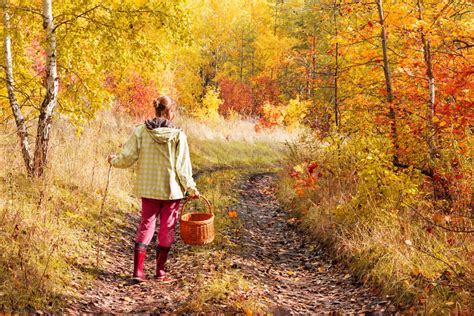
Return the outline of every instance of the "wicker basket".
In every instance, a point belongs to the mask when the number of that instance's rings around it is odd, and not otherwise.
[[[180,217],[180,232],[182,240],[185,244],[194,245],[203,245],[211,243],[214,239],[215,235],[214,224],[214,215],[212,211],[212,207],[210,202],[205,197],[201,196],[199,197],[206,203],[209,213],[186,213],[185,215],[186,206],[191,199],[186,199],[182,207],[182,213]]]

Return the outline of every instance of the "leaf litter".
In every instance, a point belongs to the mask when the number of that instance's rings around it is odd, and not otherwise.
[[[100,271],[96,281],[85,287],[76,286],[77,297],[62,311],[70,314],[83,313],[175,313],[200,312],[189,307],[199,289],[211,277],[219,272],[238,271],[253,285],[247,290],[238,290],[234,293],[224,293],[226,297],[235,297],[237,301],[257,300],[266,305],[269,312],[282,315],[307,313],[354,314],[370,313],[399,314],[391,300],[384,301],[374,294],[375,290],[361,285],[341,266],[331,263],[331,256],[327,254],[304,234],[298,230],[294,220],[279,206],[275,193],[276,174],[264,173],[246,177],[239,184],[240,201],[226,215],[241,222],[241,229],[228,229],[222,232],[223,245],[219,247],[208,246],[198,250],[183,244],[178,237],[170,255],[168,266],[169,273],[177,281],[169,284],[161,284],[153,280],[155,249],[155,240],[150,244],[146,262],[146,273],[149,281],[135,285],[129,281],[133,265],[133,243],[136,225],[140,219],[137,214],[130,215],[130,225],[123,230],[118,238],[111,238],[107,244],[106,252],[109,263]],[[249,311],[228,300],[219,300],[212,303],[212,309],[205,312],[232,313]]]

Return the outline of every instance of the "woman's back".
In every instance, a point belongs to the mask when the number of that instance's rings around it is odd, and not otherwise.
[[[183,189],[180,184],[176,169],[176,163],[179,152],[179,142],[185,139],[184,131],[174,128],[161,127],[150,130],[143,125],[138,127],[141,131],[141,145],[137,171],[137,189],[142,197],[161,199],[168,199],[170,200],[183,198]]]
[[[135,189],[135,193],[140,197],[164,200],[169,200],[180,199],[184,197],[184,192],[188,189],[196,186],[192,178],[192,169],[189,154],[189,150],[185,133],[179,129],[171,127],[156,127],[147,123],[138,125],[129,140],[125,145],[121,154],[112,160],[112,165],[121,168],[127,168],[137,161],[137,179]]]

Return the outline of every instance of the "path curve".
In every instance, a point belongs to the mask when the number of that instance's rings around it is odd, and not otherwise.
[[[338,265],[331,264],[324,253],[315,243],[310,241],[288,222],[287,213],[281,209],[275,195],[276,174],[262,173],[245,177],[237,186],[241,199],[235,207],[242,225],[240,230],[223,232],[226,238],[239,246],[221,250],[208,247],[197,251],[178,240],[173,249],[168,267],[177,282],[165,285],[152,281],[137,285],[130,282],[130,275],[133,264],[133,240],[136,224],[139,220],[138,214],[131,215],[130,224],[118,234],[122,237],[113,239],[107,245],[107,267],[100,271],[97,280],[85,288],[78,287],[77,299],[71,300],[63,311],[69,313],[176,313],[189,312],[189,304],[197,290],[196,283],[216,271],[226,271],[234,269],[259,286],[250,295],[265,303],[273,314],[282,315],[308,313],[321,313],[333,315],[352,313],[361,314],[365,313],[392,314],[394,308],[390,301],[381,300],[372,293],[371,289],[360,285]],[[153,277],[154,258],[155,254],[153,249],[146,259],[146,272],[149,279]],[[212,312],[238,313],[235,307],[215,303]],[[212,252],[211,256],[203,256],[206,249]],[[217,255],[220,259],[214,260]]]

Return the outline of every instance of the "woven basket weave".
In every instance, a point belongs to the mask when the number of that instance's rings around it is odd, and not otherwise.
[[[192,213],[185,213],[186,207],[191,199],[186,199],[182,207],[182,214],[180,217],[180,231],[181,237],[184,243],[190,245],[203,245],[211,243],[214,239],[215,235],[214,224],[214,215],[212,209],[211,203],[204,196],[200,196],[207,206],[209,213],[196,212]]]

